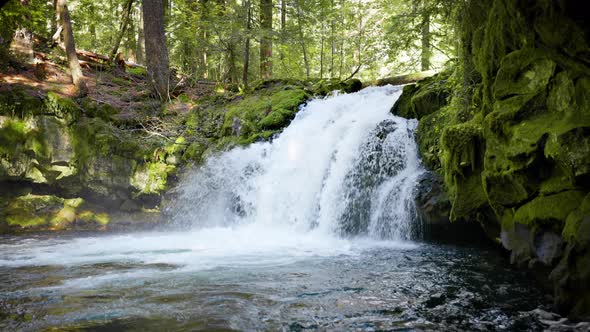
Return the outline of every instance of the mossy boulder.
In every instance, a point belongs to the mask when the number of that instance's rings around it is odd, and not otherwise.
[[[276,91],[268,91],[250,96],[228,106],[221,132],[223,136],[235,136],[246,138],[260,131],[269,130],[277,130],[287,125],[294,116],[300,106],[308,97],[307,93],[302,89],[288,87],[284,90]]]
[[[535,95],[543,90],[547,85],[554,72],[556,65],[545,53],[538,49],[530,48],[525,48],[511,53],[502,58],[499,70],[496,75],[493,90],[494,99],[501,100],[508,96],[517,95]]]
[[[15,117],[0,117],[0,141],[2,145],[0,149],[0,179],[16,179],[23,178],[36,183],[52,183],[58,180],[72,175],[76,170],[68,163],[73,155],[71,143],[67,131],[67,125],[65,121],[52,116],[30,116],[24,119]]]
[[[136,168],[136,169],[130,180],[131,185],[141,194],[159,194],[165,191],[168,187],[167,185],[169,174],[174,173],[177,167],[165,163],[165,162],[160,161],[158,162],[152,162],[144,164]]]
[[[14,231],[39,230],[57,230],[75,228],[82,225],[87,226],[103,226],[109,223],[108,213],[98,213],[90,211],[85,201],[81,198],[66,199],[52,195],[42,195],[26,194],[28,195],[19,196],[12,198],[5,198],[8,202],[6,207],[0,211],[0,225],[4,220],[6,227]]]
[[[449,70],[421,80],[417,83],[404,86],[402,95],[395,103],[391,110],[393,114],[406,118],[413,118],[420,119],[437,111],[448,104],[449,90],[447,83],[450,74]]]

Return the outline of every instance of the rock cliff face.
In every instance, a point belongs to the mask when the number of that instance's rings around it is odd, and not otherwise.
[[[471,1],[466,6],[463,18],[462,57],[453,69],[404,89],[404,94],[392,110],[395,114],[420,118],[418,139],[425,164],[442,175],[451,206],[450,219],[479,222],[488,236],[510,251],[513,263],[545,272],[553,283],[557,308],[575,318],[590,319],[590,64],[589,29],[575,1],[553,1],[533,0],[517,2],[505,0],[487,2]]]
[[[188,113],[171,115],[165,112],[158,117],[147,118],[142,114],[118,116],[121,111],[108,104],[99,103],[89,98],[74,100],[54,92],[33,93],[25,88],[15,86],[0,92],[0,233],[33,230],[135,228],[148,226],[159,220],[159,209],[163,196],[174,182],[176,173],[185,166],[200,162],[205,155],[237,145],[248,144],[258,140],[268,139],[288,125],[302,103],[312,96],[326,94],[333,90],[354,91],[361,89],[361,81],[351,80],[346,82],[330,81],[305,82],[299,81],[268,81],[260,84],[248,94],[239,96],[231,94],[204,98]],[[143,126],[149,121],[156,121],[172,129],[163,135]]]

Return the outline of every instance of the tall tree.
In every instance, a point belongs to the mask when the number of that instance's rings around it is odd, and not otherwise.
[[[424,8],[422,9],[421,36],[421,70],[426,71],[430,69],[431,46],[430,43],[430,13],[428,9],[424,3]]]
[[[206,79],[209,78],[208,48],[210,16],[210,4],[208,0],[199,0],[200,13],[201,15],[200,19],[201,23],[198,29],[198,37],[200,44],[197,50],[198,56],[199,71],[198,76]]]
[[[112,50],[111,49],[110,58],[113,60],[116,56],[122,39],[125,34],[131,18],[132,5],[134,0],[126,0],[126,2],[123,11],[123,16],[120,27],[119,32],[115,40],[115,43]]]
[[[272,11],[273,7],[272,0],[260,0],[260,23],[262,31],[262,35],[260,41],[260,74],[262,79],[268,79],[272,77]]]
[[[302,50],[304,63],[305,67],[306,76],[309,80],[310,74],[310,64],[308,59],[307,50],[305,42],[305,36],[303,30],[303,25],[302,21],[303,11],[302,7],[301,0],[296,0],[297,12],[297,22],[299,35],[300,39],[300,43]]]
[[[136,63],[141,64],[145,63],[144,62],[145,51],[144,50],[145,41],[143,27],[144,22],[143,18],[143,14],[142,10],[139,10],[139,21],[137,25],[137,34],[136,55]]]
[[[58,22],[61,28],[65,49],[73,82],[79,96],[84,96],[89,92],[83,79],[83,75],[76,52],[75,43],[68,9],[67,4],[67,0],[56,0],[56,11]]]
[[[248,85],[249,57],[250,55],[250,43],[251,21],[251,0],[246,0],[245,4],[246,16],[246,33],[244,49],[244,56],[243,79],[243,83],[246,88]]]
[[[143,10],[144,26],[145,42],[146,62],[149,76],[161,100],[169,100],[169,78],[170,80],[169,63],[164,26],[164,5],[163,0],[143,0]]]

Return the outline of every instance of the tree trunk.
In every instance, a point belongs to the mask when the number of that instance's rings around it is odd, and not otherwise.
[[[306,71],[306,78],[309,79],[310,75],[310,68],[307,53],[302,25],[301,19],[302,13],[301,5],[300,4],[298,0],[297,3],[297,21],[299,33],[300,41],[302,49],[304,61],[304,63]]]
[[[96,17],[96,8],[94,4],[90,4],[89,9],[91,17],[93,17],[88,20],[88,27],[89,31],[91,38],[90,36],[91,51],[96,52],[97,50],[98,44],[97,39],[96,24],[96,20],[92,18]]]
[[[197,38],[199,42],[199,45],[196,50],[197,56],[198,71],[197,76],[204,79],[208,79],[208,44],[208,36],[209,14],[209,7],[208,0],[199,0],[200,9],[201,15],[199,25],[197,29]]]
[[[330,36],[331,45],[330,66],[330,77],[333,78],[334,76],[334,58],[336,50],[335,35],[335,21],[332,15],[332,18],[330,22]],[[331,0],[331,12],[333,16],[334,10],[334,0]]]
[[[83,96],[87,95],[88,91],[87,87],[83,79],[83,75],[76,52],[74,38],[69,13],[67,6],[67,0],[56,0],[56,12],[59,22],[62,28],[63,41],[65,46],[66,54],[73,82],[77,91],[76,91],[79,96]]]
[[[128,25],[131,17],[131,12],[133,0],[126,0],[119,32],[116,38],[115,43],[112,50],[110,54],[110,58],[114,60],[116,56],[122,39],[125,34]]]
[[[262,79],[270,79],[272,76],[272,35],[272,0],[260,0],[260,15],[262,34],[260,42],[260,75]]]
[[[143,17],[143,12],[141,9],[139,12],[139,21],[137,25],[137,35],[136,56],[136,63],[141,64],[145,63],[144,62],[145,56],[145,52],[144,48],[145,42],[143,27],[144,22]]]
[[[286,0],[281,0],[281,16],[280,20],[281,24],[281,32],[284,34],[286,30]]]
[[[166,39],[164,27],[164,4],[162,0],[143,0],[143,7],[145,42],[146,62],[149,76],[160,99],[164,101],[169,99],[169,62],[166,43]]]
[[[363,24],[363,13],[362,2],[363,1],[359,0],[358,5],[358,13],[359,17],[358,30],[359,31],[358,38],[357,52],[358,62],[358,66],[359,70],[362,65],[362,54],[363,32],[364,29]]]
[[[134,63],[137,63],[137,58],[135,52],[135,47],[137,43],[136,39],[135,30],[135,25],[136,23],[133,17],[133,7],[132,11],[126,31],[126,41],[124,44],[124,49],[126,52],[126,56],[128,60]]]
[[[250,45],[251,19],[251,1],[247,0],[245,3],[246,11],[246,35],[244,51],[244,58],[243,79],[244,87],[248,88],[248,75],[249,67]]]
[[[320,50],[320,79],[323,79],[324,67],[324,26],[322,22],[322,29],[321,40],[320,45],[321,43]]]
[[[431,46],[430,43],[430,14],[426,8],[423,8],[422,19],[421,45],[421,70],[426,71],[430,69]]]

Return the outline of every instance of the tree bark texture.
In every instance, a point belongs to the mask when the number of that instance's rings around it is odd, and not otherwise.
[[[246,88],[248,87],[248,75],[249,67],[250,45],[251,19],[251,0],[246,0],[245,4],[246,10],[246,34],[244,50],[244,56],[243,79],[243,83]]]
[[[144,48],[145,42],[143,27],[144,22],[143,17],[143,12],[141,9],[139,12],[139,21],[137,25],[137,35],[136,56],[136,63],[140,64],[144,64],[145,54]]]
[[[112,50],[110,54],[110,58],[114,60],[117,55],[118,50],[122,39],[126,32],[131,17],[131,13],[133,2],[133,0],[127,0],[123,11],[123,15],[120,27],[119,32],[115,40],[115,43]]]
[[[260,18],[262,33],[260,44],[260,75],[262,79],[270,79],[272,75],[272,8],[273,10],[272,0],[260,0]]]
[[[423,10],[422,17],[421,45],[421,70],[426,71],[430,69],[431,46],[430,43],[430,14],[425,7]]]
[[[168,100],[169,96],[169,81],[170,77],[169,68],[169,60],[167,50],[166,39],[164,27],[164,5],[163,0],[143,0],[143,9],[144,27],[145,43],[146,61],[148,73],[155,89],[161,100]]]
[[[83,79],[83,75],[77,55],[71,23],[67,6],[67,0],[56,0],[56,13],[60,24],[62,28],[62,34],[68,62],[73,82],[79,96],[83,96],[87,95],[88,91],[87,87]]]

